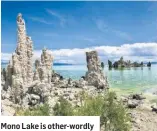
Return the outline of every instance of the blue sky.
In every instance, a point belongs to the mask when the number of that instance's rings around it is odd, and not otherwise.
[[[68,55],[61,52],[64,49],[68,49],[73,52],[74,48],[83,49],[95,47],[99,47],[106,46],[113,47],[121,49],[124,45],[129,44],[129,47],[133,48],[136,43],[140,43],[140,49],[147,46],[148,46],[150,50],[150,46],[156,50],[157,34],[157,2],[4,2],[3,0],[2,5],[2,57],[8,57],[10,53],[14,51],[16,47],[16,40],[17,36],[16,31],[16,19],[18,12],[22,13],[26,23],[27,33],[30,37],[31,36],[34,43],[34,48],[35,52],[39,52],[45,46],[58,54],[57,59],[64,61],[63,57],[73,56],[72,57],[73,60],[77,58],[72,54]],[[144,59],[144,55],[148,56],[149,51],[142,52],[138,49],[139,53],[136,51],[136,57],[141,55]],[[153,51],[152,57],[157,55]],[[119,55],[128,55],[123,53]],[[149,56],[150,59],[154,60],[154,59]]]

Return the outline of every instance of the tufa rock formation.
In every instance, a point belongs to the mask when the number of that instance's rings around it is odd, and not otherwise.
[[[151,62],[148,62],[147,65],[147,67],[151,67]]]
[[[108,61],[108,64],[109,68],[112,68],[112,63],[109,59]]]
[[[7,71],[3,70],[2,74],[2,78],[4,82],[3,90],[4,90],[8,93],[10,101],[11,101],[16,104],[23,105],[25,105],[30,97],[34,95],[31,94],[28,98],[28,93],[27,95],[28,90],[29,89],[25,87],[31,87],[36,83],[35,80],[37,80],[38,86],[41,87],[40,82],[46,83],[50,83],[51,81],[52,64],[53,60],[52,56],[49,52],[48,50],[44,49],[41,56],[41,62],[36,60],[35,65],[35,73],[33,70],[32,58],[33,56],[33,43],[31,39],[31,37],[27,36],[25,22],[23,18],[22,19],[22,14],[19,13],[17,17],[17,47],[15,51],[12,55],[12,57],[7,67]]]
[[[116,68],[123,68],[128,67],[126,68],[135,67],[143,67],[144,66],[143,62],[139,63],[135,62],[131,63],[130,59],[129,61],[125,61],[124,62],[123,57],[121,57],[120,60],[116,61],[112,64],[113,63],[109,60],[108,59],[108,64],[109,68],[113,68],[111,67]]]
[[[31,108],[37,106],[41,104],[48,103],[51,108],[50,109],[54,106],[56,102],[58,102],[59,97],[62,96],[66,99],[70,101],[74,105],[79,105],[80,101],[78,99],[78,94],[82,91],[87,91],[87,93],[93,96],[105,90],[98,90],[101,89],[105,89],[108,87],[107,78],[103,74],[102,67],[103,67],[98,58],[97,51],[88,52],[86,53],[87,59],[87,63],[88,71],[85,76],[79,80],[72,80],[71,78],[67,79],[63,78],[60,74],[55,73],[52,69],[53,62],[53,58],[51,52],[44,48],[42,52],[40,60],[35,60],[34,69],[32,59],[33,55],[33,43],[31,37],[27,36],[25,22],[23,18],[22,19],[22,14],[18,14],[17,19],[17,47],[15,51],[12,55],[12,57],[6,69],[2,70],[1,75],[2,96],[1,94],[2,102],[1,101],[2,106],[2,110],[1,111],[2,115],[14,115],[17,108],[24,108],[22,109]]]
[[[86,74],[85,79],[88,83],[90,85],[97,87],[99,89],[107,89],[108,87],[107,77],[105,77],[103,72],[102,70],[101,63],[98,57],[98,55],[96,51],[92,51],[90,52],[86,52],[86,56],[87,66],[88,70]]]
[[[7,80],[6,86],[17,87],[19,87],[28,83],[30,83],[32,82],[33,74],[32,64],[33,48],[33,44],[31,38],[32,37],[27,36],[26,31],[25,22],[23,18],[22,19],[22,14],[18,14],[17,19],[17,47],[15,51],[16,52],[12,54],[12,58],[9,63],[7,69]]]
[[[53,58],[51,54],[47,49],[43,49],[42,52],[41,57],[41,61],[37,60],[35,62],[35,69],[34,78],[32,79],[36,80],[40,80],[42,82],[47,83],[51,83],[52,70]]]
[[[22,14],[19,13],[17,17],[17,47],[15,51],[16,52],[12,54],[12,58],[9,62],[6,73],[6,80],[4,90],[7,90],[10,86],[11,88],[11,93],[10,91],[11,100],[15,103],[21,104],[23,96],[25,90],[23,89],[24,85],[28,85],[27,84],[32,82],[33,78],[33,68],[32,64],[33,48],[33,43],[31,39],[31,37],[27,36],[26,30],[25,23],[24,19],[22,18]]]

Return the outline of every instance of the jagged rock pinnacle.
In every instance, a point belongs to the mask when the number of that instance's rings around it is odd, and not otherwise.
[[[12,59],[11,59],[9,64],[8,66],[7,73],[8,71],[7,75],[9,75],[8,78],[7,86],[16,87],[20,86],[17,84],[24,85],[28,83],[32,82],[33,76],[32,55],[33,57],[33,43],[31,39],[31,37],[27,36],[26,32],[26,28],[24,18],[23,20],[22,15],[20,12],[17,17],[17,47],[15,51],[12,55]]]
[[[107,77],[105,77],[103,72],[102,70],[101,63],[98,57],[98,53],[96,51],[92,51],[90,52],[86,52],[86,58],[88,71],[87,71],[85,79],[86,79],[89,84],[90,85],[94,86],[100,89],[104,89],[106,88],[107,90],[108,86]]]

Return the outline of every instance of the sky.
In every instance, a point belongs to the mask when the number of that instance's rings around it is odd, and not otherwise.
[[[9,2],[3,1],[1,5],[2,9],[2,27],[2,43],[1,47],[2,52],[1,59],[4,60],[10,60],[11,54],[15,51],[17,43],[17,31],[16,18],[18,13],[22,13],[26,24],[27,34],[32,38],[34,46],[34,55],[33,59],[38,59],[40,56],[42,48],[46,47],[51,50],[53,55],[56,62],[81,63],[85,63],[85,51],[97,50],[99,55],[100,59],[105,62],[109,59],[114,61],[118,59],[123,55],[125,59],[129,59],[133,61],[157,61],[157,2],[88,2],[33,2],[29,1],[25,2]]]

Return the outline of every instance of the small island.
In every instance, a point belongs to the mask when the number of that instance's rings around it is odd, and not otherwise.
[[[137,67],[144,67],[145,66],[143,62],[139,63],[137,62],[133,62],[133,64],[130,60],[124,61],[123,57],[122,57],[117,61],[115,61],[112,65],[112,63],[109,59],[108,62],[108,67],[111,68],[124,68]],[[151,63],[149,61],[147,65],[149,67],[151,67]]]

